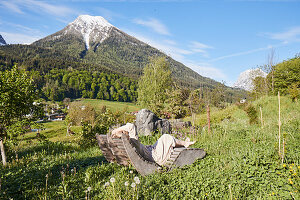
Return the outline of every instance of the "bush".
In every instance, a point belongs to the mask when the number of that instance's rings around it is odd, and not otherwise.
[[[245,106],[244,110],[247,114],[249,118],[249,123],[252,124],[258,124],[258,116],[256,108],[251,104],[247,104],[249,105]]]

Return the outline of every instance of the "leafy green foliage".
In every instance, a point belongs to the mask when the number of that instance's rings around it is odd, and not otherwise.
[[[101,99],[114,101],[131,102],[135,101],[137,97],[137,86],[136,82],[129,78],[123,76],[119,76],[115,74],[110,74],[104,73],[83,71],[71,70],[60,70],[54,69],[47,73],[41,81],[41,85],[42,95],[47,99],[57,101],[61,101],[65,98],[81,98]]]
[[[155,113],[160,116],[163,109],[164,109],[164,105],[168,97],[168,93],[172,88],[172,84],[171,73],[169,65],[164,57],[153,57],[148,65],[144,69],[144,74],[140,79],[138,85],[138,104],[149,109]]]
[[[252,124],[258,124],[258,114],[256,108],[251,104],[247,104],[244,108],[244,110],[247,114],[249,118],[249,123]]]
[[[276,95],[279,90],[280,94],[284,95],[288,94],[288,88],[292,86],[293,84],[297,84],[297,87],[299,91],[300,85],[299,86],[300,80],[300,75],[299,77],[300,71],[300,57],[298,57],[282,62],[275,66],[274,75],[274,85],[275,93]]]
[[[296,55],[296,57],[280,63],[274,66],[270,66],[269,73],[266,78],[258,77],[252,81],[254,81],[254,88],[252,92],[252,96],[256,98],[269,94],[273,95],[277,95],[278,91],[282,95],[288,95],[294,100],[298,100],[300,93],[300,57]]]
[[[3,164],[7,163],[6,162],[5,157],[5,153],[3,145],[3,140],[13,138],[17,135],[25,132],[24,127],[30,125],[33,120],[39,117],[41,108],[34,100],[36,99],[36,94],[35,89],[32,83],[32,78],[23,70],[19,70],[15,65],[11,70],[7,70],[3,72],[0,72],[0,129],[1,151]]]
[[[175,119],[184,118],[187,114],[188,112],[187,105],[186,101],[189,95],[190,91],[186,89],[177,88],[172,91],[171,92],[171,93],[166,101],[166,112],[171,114],[171,117]]]
[[[68,111],[68,114],[66,119],[67,123],[71,123],[73,125],[79,126],[82,124],[80,123],[85,123],[94,125],[95,124],[96,116],[96,112],[94,108],[92,106],[88,105],[83,105],[82,103],[78,102],[72,102]]]

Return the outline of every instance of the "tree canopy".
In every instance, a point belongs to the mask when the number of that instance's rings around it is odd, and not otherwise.
[[[149,65],[148,63],[144,69],[143,76],[140,77],[138,84],[138,104],[151,110],[159,115],[165,103],[172,88],[172,81],[170,68],[168,63],[165,57],[151,57]]]
[[[12,135],[8,135],[9,129],[13,127],[16,131],[16,127],[22,127],[27,122],[33,119],[35,111],[37,111],[38,104],[33,102],[36,98],[36,92],[34,87],[32,78],[23,70],[19,70],[15,65],[11,70],[7,70],[3,72],[0,72],[0,136],[2,160],[5,166],[6,160],[5,153],[3,144],[3,140]]]

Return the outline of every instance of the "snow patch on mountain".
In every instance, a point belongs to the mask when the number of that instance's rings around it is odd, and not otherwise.
[[[233,87],[238,88],[245,89],[243,90],[251,91],[253,88],[253,80],[257,77],[266,77],[267,75],[268,74],[258,68],[254,69],[250,69],[245,71],[240,74],[237,80],[233,85]]]
[[[72,22],[68,25],[66,31],[65,29],[65,34],[70,31],[72,32],[73,31],[78,32],[82,35],[84,42],[85,40],[86,49],[89,49],[90,45],[90,41],[96,42],[95,41],[99,40],[100,44],[102,42],[109,36],[109,32],[113,26],[103,18],[104,17],[98,16],[81,15],[75,19],[76,20]]]
[[[0,35],[0,45],[6,45],[7,44],[3,37]]]

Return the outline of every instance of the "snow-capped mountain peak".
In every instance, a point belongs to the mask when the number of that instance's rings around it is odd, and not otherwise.
[[[74,31],[81,34],[84,40],[86,45],[86,49],[89,49],[90,45],[90,41],[95,41],[100,38],[100,43],[106,39],[109,35],[109,32],[113,26],[106,20],[102,17],[100,16],[80,15],[72,22],[68,25],[66,31],[65,29],[65,33]]]
[[[68,25],[78,26],[77,27],[93,29],[96,28],[110,27],[113,26],[107,20],[100,16],[81,15],[80,15],[72,22]]]
[[[7,44],[3,37],[0,35],[0,45],[6,45]]]
[[[253,80],[257,77],[261,76],[262,77],[266,77],[267,75],[268,74],[258,68],[254,69],[250,69],[245,71],[241,73],[240,74],[237,81],[233,84],[233,87],[238,88],[244,89],[248,91],[251,91],[253,88]]]

